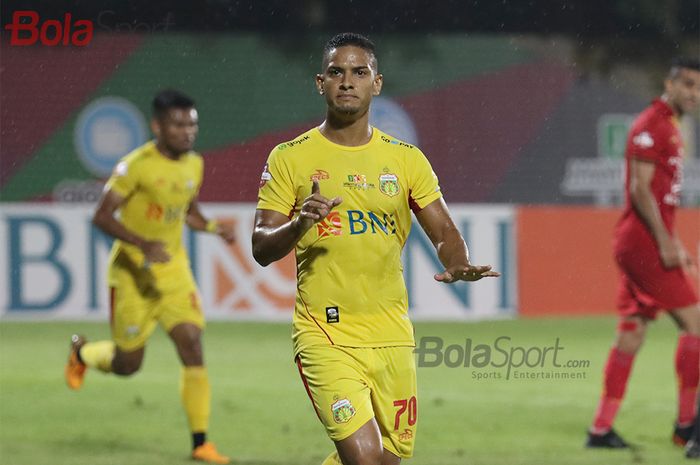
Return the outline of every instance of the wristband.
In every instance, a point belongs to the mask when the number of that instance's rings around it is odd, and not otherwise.
[[[218,229],[218,222],[215,220],[210,220],[206,223],[205,230],[206,231],[210,233],[216,233]]]

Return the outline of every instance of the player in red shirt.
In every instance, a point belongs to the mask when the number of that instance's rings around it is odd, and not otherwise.
[[[620,318],[615,342],[609,354],[604,373],[604,389],[586,443],[587,447],[624,448],[629,446],[611,427],[623,398],[635,355],[643,343],[648,323],[654,320],[659,310],[666,310],[680,329],[675,365],[679,386],[679,410],[672,441],[680,445],[686,444],[693,431],[700,366],[700,303],[690,277],[697,273],[690,256],[676,235],[674,227],[675,209],[679,205],[683,163],[683,145],[679,127],[679,117],[696,109],[700,103],[700,63],[696,60],[677,60],[672,66],[664,84],[664,93],[642,112],[634,122],[629,134],[626,149],[626,203],[624,212],[616,227],[614,242],[614,255],[622,275],[617,301]]]

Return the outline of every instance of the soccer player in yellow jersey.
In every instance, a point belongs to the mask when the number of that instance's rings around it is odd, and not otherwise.
[[[400,256],[411,226],[411,210],[435,246],[445,270],[434,277],[444,283],[500,276],[489,267],[470,264],[467,246],[450,217],[429,162],[420,150],[370,126],[368,116],[371,98],[380,93],[383,77],[379,72],[373,43],[363,36],[347,32],[333,37],[324,48],[322,74],[316,76],[317,91],[326,98],[327,109],[325,121],[319,126],[273,149],[263,170],[253,237],[253,255],[263,267],[286,256],[293,248],[296,254],[298,287],[293,322],[294,356],[305,386],[317,414],[337,448],[322,465],[393,465],[412,455],[418,412],[415,370],[413,329],[407,315],[408,305]]]
[[[214,445],[206,440],[210,410],[210,386],[203,358],[201,335],[205,323],[198,294],[182,239],[184,224],[195,230],[217,234],[229,244],[234,240],[233,228],[229,225],[206,219],[198,207],[197,196],[202,179],[203,163],[201,156],[192,150],[198,131],[198,114],[193,100],[178,91],[165,90],[154,98],[151,127],[156,139],[132,151],[118,163],[106,185],[93,219],[95,225],[115,240],[112,248],[108,273],[112,340],[91,342],[78,335],[72,336],[71,350],[65,372],[68,385],[73,389],[81,388],[87,367],[128,377],[138,371],[143,359],[145,346],[157,323],[161,324],[174,343],[183,366],[181,377],[181,397],[192,434],[193,444],[192,458],[203,462],[221,464],[229,463],[229,458],[218,453]]]

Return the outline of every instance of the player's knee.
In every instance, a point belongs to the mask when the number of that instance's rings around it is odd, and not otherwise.
[[[682,309],[672,312],[672,314],[678,325],[681,330],[696,337],[700,337],[700,306],[694,306]]]
[[[364,446],[349,457],[345,456],[342,457],[343,465],[382,465],[382,459],[384,455],[384,449],[380,443],[375,445],[374,444],[370,445],[365,443]]]
[[[617,330],[618,330],[617,344],[618,348],[624,352],[631,353],[636,353],[644,342],[646,331],[646,326],[644,322],[637,319],[623,319],[618,324]]]
[[[379,447],[374,449],[370,451],[366,454],[366,460],[360,463],[362,465],[382,465],[383,453],[383,448]]]
[[[114,373],[121,376],[130,376],[138,372],[140,368],[140,364],[132,363],[123,363],[125,364],[120,364],[113,367]]]
[[[141,366],[142,358],[130,357],[122,357],[116,356],[112,363],[112,370],[114,374],[122,376],[129,376],[134,374],[138,372]]]
[[[201,365],[203,362],[203,352],[201,340],[201,330],[191,325],[178,325],[169,333],[176,346],[179,354],[182,360],[185,365]]]
[[[644,340],[644,334],[630,334],[625,337],[621,337],[618,342],[617,347],[623,352],[632,354],[637,353],[643,344]]]
[[[343,465],[382,465],[383,449],[381,445],[378,447],[374,447],[363,449],[360,453],[349,456],[342,456],[342,461]]]
[[[184,345],[183,350],[187,352],[193,356],[197,356],[201,357],[202,353],[202,346],[201,341],[199,337],[195,338],[187,339]]]
[[[198,341],[194,343],[178,346],[178,351],[181,357],[183,363],[188,366],[196,366],[203,365],[203,356],[201,343]]]

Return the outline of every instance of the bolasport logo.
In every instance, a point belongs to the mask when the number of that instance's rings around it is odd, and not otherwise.
[[[94,26],[92,20],[80,19],[74,20],[71,13],[65,13],[62,21],[55,19],[41,19],[38,12],[30,10],[20,10],[13,13],[11,24],[5,25],[5,29],[10,31],[10,46],[31,46],[39,43],[45,46],[69,46],[84,47],[90,43],[94,34]]]
[[[417,357],[417,366],[423,368],[431,368],[445,365],[449,368],[464,368],[471,369],[471,378],[478,381],[487,379],[520,380],[575,380],[587,378],[590,360],[584,359],[569,358],[564,354],[565,348],[558,336],[551,344],[519,345],[509,335],[496,337],[492,342],[478,343],[467,337],[462,344],[446,344],[442,337],[426,336],[421,338],[415,350]]]

